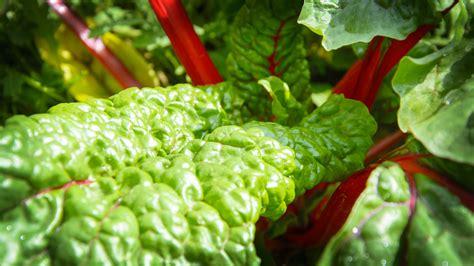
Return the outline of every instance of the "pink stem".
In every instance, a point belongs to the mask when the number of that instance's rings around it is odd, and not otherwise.
[[[178,57],[195,85],[205,85],[218,83],[223,81],[217,69],[211,60],[204,46],[195,32],[192,24],[184,8],[179,0],[149,0],[152,7],[161,25],[167,34]]]
[[[48,4],[53,10],[63,21],[79,38],[83,44],[92,55],[99,60],[102,64],[116,80],[120,83],[123,88],[134,87],[141,87],[140,83],[135,78],[117,57],[106,47],[101,38],[97,37],[93,38],[89,37],[90,30],[84,21],[70,10],[68,6],[61,0],[48,0]]]

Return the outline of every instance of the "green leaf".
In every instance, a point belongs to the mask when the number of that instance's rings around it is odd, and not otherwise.
[[[402,237],[409,220],[410,210],[409,206],[410,194],[409,186],[403,171],[396,163],[386,162],[374,169],[370,175],[365,189],[356,201],[348,218],[343,226],[324,248],[323,253],[318,262],[319,265],[345,265],[349,264],[364,265],[374,265],[380,263],[384,265],[394,265],[396,261],[396,256],[400,247]]]
[[[458,198],[426,176],[419,174],[407,177],[399,165],[393,162],[385,162],[372,171],[366,183],[366,187],[357,199],[344,225],[330,240],[323,248],[323,253],[319,259],[318,265],[345,265],[349,264],[364,265],[386,264],[391,265],[405,264],[410,265],[471,265],[474,259],[470,248],[474,243],[474,213],[462,205]],[[407,178],[412,179],[413,183],[409,185]]]
[[[244,102],[237,88],[230,82],[222,82],[217,84],[204,86],[199,87],[208,94],[217,97],[216,100],[220,103],[227,114],[230,122],[235,125],[240,125],[243,123],[244,117],[249,117],[251,116],[243,106]]]
[[[434,54],[418,59],[407,57],[402,60],[392,82],[395,90],[401,97],[398,118],[399,125],[402,130],[411,132],[433,155],[463,163],[474,164],[474,71],[470,65],[474,60],[474,40],[464,40],[458,44],[452,45]]]
[[[248,0],[240,10],[235,19],[232,27],[230,39],[230,52],[227,62],[229,78],[239,87],[249,109],[251,113],[257,116],[263,115],[268,116],[270,111],[269,104],[261,100],[266,98],[266,92],[254,82],[272,75],[280,77],[290,88],[292,94],[299,100],[308,100],[310,94],[308,62],[305,58],[304,42],[300,27],[296,24],[296,17],[301,6],[299,1],[264,1]]]
[[[332,0],[328,1],[316,0],[305,0],[301,13],[298,19],[298,23],[305,25],[314,32],[323,36],[323,46],[328,50],[332,50],[348,45],[360,42],[369,42],[374,36],[384,36],[399,40],[404,39],[407,35],[416,30],[418,26],[426,24],[435,24],[440,20],[441,16],[440,12],[449,7],[455,1],[451,0],[444,0],[440,1],[430,0],[415,1],[407,0],[398,1],[380,0]]]
[[[346,99],[339,95],[333,95],[329,100],[304,119],[298,126],[292,127],[283,126],[276,123],[254,122],[245,124],[244,128],[249,129],[256,128],[263,131],[266,136],[277,139],[281,143],[294,149],[296,153],[297,167],[295,172],[296,184],[296,195],[301,195],[305,190],[310,189],[320,182],[327,182],[340,181],[354,172],[364,167],[364,159],[367,151],[372,144],[372,137],[376,130],[376,124],[364,104],[357,101]]]
[[[343,171],[337,171],[334,177],[338,180],[357,170],[361,169],[365,166],[363,162],[369,148],[373,145],[372,138],[376,131],[377,125],[374,119],[370,114],[365,105],[357,101],[345,98],[339,95],[332,95],[323,105],[301,121],[299,126],[321,136],[323,142],[328,148],[332,154],[340,159],[343,166]]]
[[[416,212],[413,218],[408,234],[408,259],[409,265],[469,265],[474,263],[474,255],[471,248],[474,244],[474,214],[460,203],[459,199],[450,193],[444,188],[436,184],[427,177],[422,175],[415,175],[417,194]]]
[[[128,89],[108,99],[95,100],[85,103],[61,104],[51,108],[49,113],[29,117],[17,116],[8,120],[6,126],[0,130],[0,227],[5,229],[0,231],[0,264],[45,264],[68,265],[120,264],[183,264],[258,265],[259,261],[254,246],[255,224],[261,215],[274,221],[286,212],[286,206],[295,198],[294,172],[296,165],[294,151],[255,129],[247,131],[237,126],[218,127],[226,117],[215,97],[185,83],[167,89],[159,88]]]
[[[284,125],[292,126],[297,124],[301,119],[307,115],[307,113],[303,105],[295,99],[291,93],[289,88],[287,84],[277,77],[272,76],[258,81],[258,84],[262,85],[272,98],[272,113],[276,118],[275,122]]]
[[[177,152],[196,137],[200,137],[222,124],[225,119],[225,114],[217,101],[201,90],[186,84],[182,84],[167,88],[144,89],[131,88],[107,99],[99,99],[84,103],[60,104],[50,109],[48,114],[38,114],[30,117],[18,116],[8,119],[4,127],[0,132],[0,175],[5,178],[2,184],[7,185],[15,179],[20,180],[27,178],[28,184],[33,190],[62,185],[73,180],[93,179],[103,176],[115,176],[118,169],[135,164],[146,157]],[[18,202],[6,199],[0,203],[0,210],[7,209]]]

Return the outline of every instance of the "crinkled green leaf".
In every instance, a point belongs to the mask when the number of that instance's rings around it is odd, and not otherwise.
[[[362,265],[373,265],[377,264],[388,265],[395,265],[397,254],[401,244],[402,237],[409,220],[410,210],[409,206],[410,194],[409,186],[402,169],[396,163],[386,162],[378,167],[371,173],[364,190],[355,203],[350,214],[342,228],[334,235],[326,246],[318,262],[319,265],[345,265],[349,264]]]
[[[323,46],[328,50],[336,49],[343,46],[359,42],[369,42],[374,36],[384,36],[396,39],[404,39],[407,35],[416,30],[418,26],[426,24],[435,24],[441,19],[441,12],[452,4],[455,0],[444,0],[440,1],[430,0],[415,1],[407,0],[396,1],[384,0],[331,0],[327,1],[317,0],[305,0],[298,22],[306,26],[314,32],[323,36]]]
[[[258,84],[262,85],[272,98],[272,113],[276,118],[275,122],[284,125],[292,126],[297,124],[301,119],[307,115],[307,113],[303,105],[295,99],[291,93],[289,88],[287,84],[280,79],[273,76],[268,78],[259,80]]]
[[[474,244],[474,214],[460,203],[459,199],[444,188],[436,184],[427,177],[422,175],[415,175],[417,194],[416,212],[411,223],[408,234],[408,265],[467,265],[474,264],[474,255],[472,251]]]
[[[412,133],[434,155],[464,163],[474,164],[474,83],[472,63],[474,59],[474,40],[465,40],[456,45],[453,45],[436,53],[420,59],[416,59],[408,57],[402,60],[392,82],[395,90],[401,98],[398,120],[401,129]]]
[[[50,109],[48,114],[38,114],[30,117],[16,116],[7,120],[5,127],[0,132],[0,175],[2,187],[8,187],[17,191],[22,195],[27,195],[39,189],[61,185],[73,180],[94,179],[101,176],[115,176],[118,170],[129,165],[133,165],[147,157],[177,152],[196,137],[200,137],[223,123],[225,114],[219,103],[206,93],[189,85],[177,85],[168,89],[161,88],[151,89],[144,88],[140,90],[136,88],[126,90],[108,99],[99,99],[84,103],[60,104]],[[8,198],[1,196],[0,211],[18,204],[19,197]]]
[[[35,260],[38,253],[43,263],[62,265],[119,264],[127,262],[133,265],[149,264],[178,264],[255,265],[259,262],[254,246],[255,223],[261,215],[275,219],[285,212],[287,204],[294,200],[294,181],[290,176],[295,167],[294,154],[292,150],[254,130],[248,133],[235,125],[220,128],[206,136],[206,140],[192,140],[181,153],[165,157],[150,157],[133,166],[122,168],[115,177],[102,177],[98,179],[70,183],[66,186],[43,190],[27,198],[0,216],[0,225],[7,230],[0,232],[0,261],[4,264],[23,264]]]
[[[222,82],[214,85],[201,86],[201,89],[211,95],[215,96],[216,98],[221,104],[227,115],[230,122],[235,125],[239,125],[243,123],[243,118],[252,116],[243,108],[244,102],[237,88],[230,82]]]
[[[297,161],[297,169],[295,174],[296,182],[296,194],[300,195],[306,190],[311,188],[320,182],[329,182],[341,180],[354,172],[364,167],[364,160],[366,153],[372,144],[372,137],[376,130],[376,124],[365,106],[357,101],[346,99],[339,95],[333,95],[327,102],[301,121],[299,125],[291,128],[274,123],[252,122],[244,125],[245,129],[257,128],[264,131],[265,135],[276,139],[281,143],[295,149]]]
[[[0,130],[0,193],[1,197],[0,232],[0,264],[11,265],[23,264],[94,265],[129,263],[133,265],[189,264],[238,265],[257,265],[259,261],[254,246],[255,224],[261,215],[272,220],[279,219],[295,196],[294,172],[296,164],[294,151],[256,129],[246,130],[236,126],[218,127],[226,116],[215,97],[189,85],[179,85],[166,89],[129,89],[110,98],[83,103],[63,104],[53,107],[48,114],[35,115],[30,117],[18,116],[7,121],[6,127]]]
[[[290,88],[292,94],[299,100],[307,100],[310,94],[309,85],[309,73],[308,64],[305,58],[305,52],[303,38],[300,28],[295,21],[301,6],[301,1],[290,1],[248,0],[245,5],[241,8],[234,21],[231,33],[230,42],[231,51],[227,61],[229,78],[236,83],[241,91],[243,98],[247,100],[246,105],[254,116],[269,115],[269,102],[261,101],[267,97],[265,91],[255,83],[259,80],[272,75],[280,77]]]

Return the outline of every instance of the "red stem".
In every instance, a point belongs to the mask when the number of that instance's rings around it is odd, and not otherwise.
[[[447,189],[452,193],[457,196],[464,205],[472,211],[474,211],[474,195],[445,177],[430,169],[421,165],[414,160],[403,160],[401,161],[397,161],[407,173],[414,174],[422,174],[429,177],[434,181],[443,187]]]
[[[406,39],[402,40],[392,40],[392,41],[384,56],[383,61],[380,66],[379,79],[383,79],[393,68],[401,59],[405,55],[430,31],[434,28],[434,25],[422,25],[414,32],[408,35]]]
[[[174,49],[179,59],[185,68],[187,73],[191,78],[194,85],[205,85],[218,83],[223,81],[217,69],[211,60],[204,46],[197,35],[189,18],[184,8],[179,0],[149,0],[150,3],[161,25],[169,38]]]
[[[381,44],[384,38],[377,36],[371,41],[362,63],[358,61],[352,66],[341,81],[334,88],[334,93],[344,93],[345,97],[355,99],[363,102],[370,110],[374,102],[378,91],[382,82],[385,77],[401,59],[405,55],[430,31],[434,28],[434,25],[422,25],[414,32],[408,35],[406,39],[402,40],[392,40],[390,45],[384,54],[381,50]],[[459,1],[455,1],[451,6],[441,13],[444,15],[449,12],[455,5]]]
[[[381,140],[373,146],[370,149],[367,154],[365,161],[367,163],[369,163],[376,159],[377,157],[388,150],[396,144],[400,142],[405,139],[409,135],[399,130],[397,130],[397,131],[388,136]]]
[[[310,219],[309,220],[313,223],[314,223],[321,217],[322,213],[329,201],[332,195],[333,194],[329,194],[329,195],[324,196],[314,209],[310,215]]]
[[[366,105],[370,107],[372,106],[379,88],[383,81],[386,75],[398,64],[402,57],[406,55],[426,34],[434,28],[434,25],[422,25],[414,32],[408,35],[406,39],[402,40],[392,40],[391,44],[385,53],[382,61],[379,67],[378,72],[374,79],[372,83],[371,91],[365,100]]]
[[[362,69],[363,64],[363,60],[357,60],[346,73],[342,79],[337,83],[333,90],[333,92],[337,94],[342,93],[347,98],[353,98],[356,91],[357,81]]]
[[[384,55],[382,63],[380,65],[378,74],[373,84],[373,93],[366,100],[366,104],[371,107],[375,99],[376,94],[385,76],[392,70],[394,66],[398,64],[402,57],[406,55],[423,37],[435,27],[434,25],[423,25],[418,27],[416,31],[408,35],[406,39],[402,40],[393,40]],[[454,1],[452,5],[446,9],[442,11],[443,15],[447,14],[457,3],[459,1]]]
[[[377,77],[379,70],[379,65],[381,61],[382,55],[382,44],[385,38],[381,37],[375,37],[370,43],[365,57],[364,57],[362,69],[364,70],[359,77],[357,84],[357,90],[355,93],[354,99],[366,103],[370,110],[371,106],[366,101],[369,96],[369,94],[373,93],[373,80]]]
[[[70,10],[68,6],[61,0],[48,0],[48,4],[52,9],[75,34],[80,39],[82,43],[93,56],[98,59],[109,72],[120,84],[123,88],[134,87],[141,87],[141,85],[123,64],[105,45],[100,37],[90,38],[89,36],[90,30],[84,21]]]
[[[322,203],[325,205],[323,210],[316,208],[315,219],[311,219],[312,223],[310,227],[303,232],[293,233],[287,233],[287,240],[293,244],[300,247],[317,246],[324,246],[340,229],[346,221],[352,210],[353,206],[366,187],[366,183],[371,172],[380,164],[376,163],[359,172],[355,173],[340,185],[332,195],[327,203]],[[430,156],[425,154],[410,154],[396,157],[389,160],[399,163],[407,175],[411,194],[409,204],[411,217],[414,214],[416,206],[416,196],[417,198],[416,185],[413,178],[413,174],[424,174],[459,197],[464,206],[474,212],[474,195],[456,184],[435,172],[417,163],[416,160]]]
[[[360,195],[366,187],[366,182],[371,172],[375,168],[369,167],[354,174],[341,184],[335,191],[324,209],[319,216],[319,218],[315,220],[311,227],[303,233],[299,234],[288,234],[287,239],[292,243],[298,246],[304,247],[311,246],[321,246],[326,244],[329,240],[343,225],[352,210],[352,208]]]

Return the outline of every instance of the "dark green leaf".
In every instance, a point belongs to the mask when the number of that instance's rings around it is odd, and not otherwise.
[[[419,59],[409,58],[403,58],[392,82],[395,90],[401,96],[400,108],[398,116],[399,125],[402,130],[411,132],[434,155],[464,163],[474,164],[474,127],[472,121],[474,114],[474,71],[471,66],[474,59],[474,41],[466,40],[454,46],[449,47],[437,53]]]
[[[375,169],[370,175],[365,189],[359,197],[344,225],[324,248],[324,252],[319,260],[318,265],[346,265],[350,264],[361,265],[394,265],[405,228],[409,220],[410,210],[409,206],[410,194],[409,186],[402,169],[396,163],[386,162]]]
[[[259,80],[258,83],[263,86],[272,98],[272,113],[276,118],[275,122],[284,125],[293,126],[299,123],[307,114],[304,106],[293,97],[287,84],[280,79],[273,76],[268,78]]]
[[[459,199],[450,193],[445,189],[436,184],[427,177],[422,175],[416,175],[417,196],[416,211],[408,235],[408,259],[409,265],[469,265],[474,263],[474,255],[471,248],[474,244],[474,214],[460,203]]]
[[[249,0],[240,10],[233,23],[230,41],[231,49],[227,63],[229,76],[242,91],[243,96],[251,112],[256,116],[268,116],[270,109],[269,104],[261,100],[266,98],[266,92],[254,82],[272,75],[280,77],[289,87],[292,94],[297,99],[303,101],[309,99],[310,93],[308,64],[305,58],[305,53],[303,37],[300,29],[296,22],[296,17],[301,6],[300,1],[261,1]]]
[[[323,36],[323,46],[328,50],[336,49],[343,46],[359,42],[369,42],[374,36],[384,36],[396,39],[403,39],[410,33],[416,30],[418,26],[426,24],[435,24],[440,20],[441,16],[440,12],[449,7],[455,1],[451,0],[444,0],[440,1],[430,0],[415,1],[407,0],[396,1],[384,0],[332,0],[328,1],[316,0],[305,0],[298,22],[308,27],[316,33]]]
[[[297,162],[296,177],[296,194],[301,195],[305,190],[310,189],[320,182],[330,182],[342,180],[355,171],[362,169],[364,165],[364,159],[367,151],[372,144],[372,137],[376,129],[376,124],[364,104],[357,101],[346,99],[338,95],[333,95],[328,101],[304,119],[298,126],[292,127],[283,126],[276,123],[252,122],[244,125],[245,129],[257,128],[263,131],[265,135],[276,139],[295,150]]]

